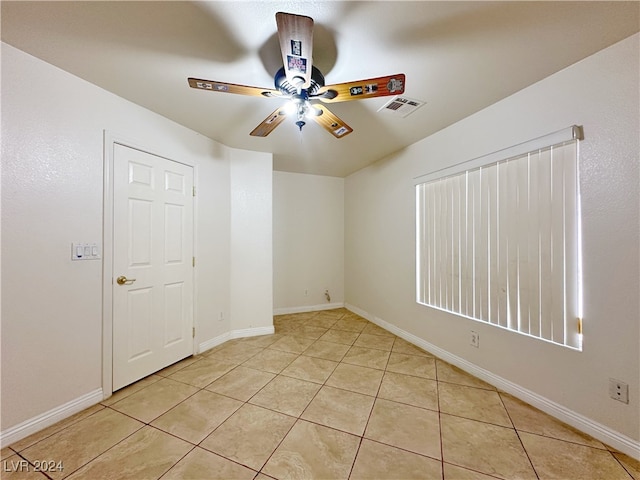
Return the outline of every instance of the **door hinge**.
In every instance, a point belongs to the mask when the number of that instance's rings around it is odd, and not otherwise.
[[[192,196],[195,197],[196,195],[196,187],[194,186],[192,186]]]
[[[577,322],[578,334],[582,334],[583,333],[583,329],[582,320],[581,318],[577,318]]]
[[[192,338],[195,338],[195,327],[192,327]]]
[[[195,263],[196,263],[195,261],[195,257],[192,257],[192,266],[195,267]]]

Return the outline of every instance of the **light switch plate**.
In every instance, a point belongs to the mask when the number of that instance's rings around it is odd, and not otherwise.
[[[95,260],[101,258],[100,253],[100,249],[97,243],[87,243],[80,242],[76,243],[72,243],[72,251],[71,260]]]

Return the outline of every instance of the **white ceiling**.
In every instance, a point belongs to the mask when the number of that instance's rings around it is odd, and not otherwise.
[[[224,144],[245,149],[274,153],[274,169],[343,177],[383,157],[433,133],[640,30],[640,4],[636,1],[612,2],[586,2],[324,1],[302,2],[293,0],[276,2],[261,1],[169,2],[162,1],[122,2],[23,2],[1,1],[1,23],[3,41]],[[330,84],[400,73],[406,73],[406,96],[427,102],[424,106],[404,119],[376,111],[390,99],[384,97],[330,105],[331,110],[354,129],[353,133],[338,140],[312,121],[299,133],[293,119],[288,119],[266,138],[249,137],[249,133],[283,101],[277,99],[250,97],[189,89],[187,77],[273,88],[273,76],[281,63],[274,18],[277,11],[308,15],[314,19],[314,62]]]

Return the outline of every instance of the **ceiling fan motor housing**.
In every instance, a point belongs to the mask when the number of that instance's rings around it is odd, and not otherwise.
[[[276,72],[274,79],[275,88],[284,94],[290,96],[294,96],[298,94],[298,88],[287,80],[284,66]],[[312,66],[312,74],[309,87],[306,91],[308,97],[314,95],[319,91],[319,89],[325,86],[325,80],[323,74],[314,66]]]

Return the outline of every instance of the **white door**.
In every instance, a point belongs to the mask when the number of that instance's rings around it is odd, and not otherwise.
[[[116,144],[114,148],[113,300],[113,387],[114,391],[192,354],[193,348],[193,168],[185,165],[128,147]]]

